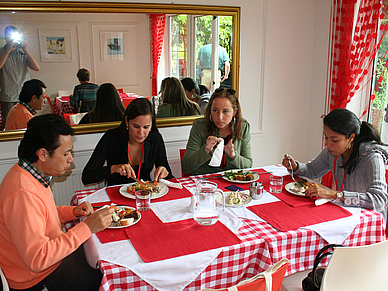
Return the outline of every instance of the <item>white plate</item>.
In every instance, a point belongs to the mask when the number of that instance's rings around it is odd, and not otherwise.
[[[228,179],[225,175],[224,177],[222,173],[221,177],[225,180],[233,183],[249,183],[257,181],[259,178],[259,174],[256,172],[249,172],[254,175],[254,179],[246,181],[232,180]],[[227,172],[229,172],[228,170]]]
[[[298,196],[305,196],[305,194],[303,192],[295,191],[294,188],[296,184],[296,182],[291,182],[285,185],[285,189],[290,193]]]
[[[133,224],[122,226],[109,226],[108,228],[112,229],[116,229],[125,228],[133,225],[140,221],[141,217],[141,214],[138,210],[137,212],[139,216],[139,218],[132,223]],[[115,206],[118,207],[128,209],[135,210],[137,209],[132,207],[126,206]]]
[[[225,200],[225,206],[230,207],[239,207],[244,206],[248,204],[252,201],[252,199],[249,195],[244,193],[240,193],[240,195],[243,195],[247,197],[247,199],[241,204],[234,204],[232,205],[228,203],[229,199],[229,197],[233,192],[229,191],[231,192],[224,192]],[[217,194],[216,196],[216,200],[219,204],[223,205],[223,201],[222,194]]]
[[[130,183],[122,186],[119,191],[122,196],[132,199],[136,199],[135,195],[132,194],[127,192],[127,188],[132,186],[132,185],[136,183]],[[158,185],[161,189],[162,190],[158,193],[150,197],[153,199],[159,198],[167,194],[169,190],[169,189],[166,185],[162,183],[158,183]]]

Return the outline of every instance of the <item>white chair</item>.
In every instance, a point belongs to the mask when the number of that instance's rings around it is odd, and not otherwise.
[[[308,270],[295,273],[291,275],[285,277],[282,284],[281,291],[303,291],[302,287],[302,283],[303,279],[307,277],[308,273],[312,271],[312,269]]]
[[[335,248],[335,249],[326,269],[322,281],[320,291],[333,291],[376,290],[388,290],[388,270],[387,266],[388,258],[388,239],[386,241],[366,246],[354,247]]]
[[[3,291],[9,291],[9,287],[6,279],[0,267],[0,274]]]

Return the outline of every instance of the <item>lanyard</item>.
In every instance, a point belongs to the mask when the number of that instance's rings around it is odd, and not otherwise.
[[[137,177],[134,177],[140,179],[141,164],[142,162],[144,147],[144,141],[142,144],[142,148],[140,161],[139,164],[138,173]],[[131,155],[129,147],[129,144],[128,146],[128,153],[130,161],[132,166],[134,167],[134,165],[132,161]]]
[[[342,193],[343,190],[345,178],[346,173],[346,169],[344,169],[344,174],[343,181],[341,187],[341,189],[339,190],[338,184],[336,176],[336,169],[337,155],[334,160],[334,177],[336,185],[336,190],[338,191],[341,191]]]

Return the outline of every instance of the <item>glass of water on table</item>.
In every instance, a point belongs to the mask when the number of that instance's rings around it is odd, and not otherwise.
[[[138,211],[145,211],[150,209],[150,205],[151,191],[149,190],[139,190],[135,192],[136,200],[136,207]]]
[[[269,188],[271,193],[281,193],[282,191],[283,182],[283,178],[282,176],[272,175],[270,177],[270,186]]]

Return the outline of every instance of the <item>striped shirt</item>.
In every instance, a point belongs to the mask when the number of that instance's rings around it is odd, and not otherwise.
[[[53,176],[49,176],[47,177],[45,176],[37,169],[30,163],[26,160],[22,158],[20,158],[18,164],[19,166],[28,172],[35,178],[45,187],[49,187],[52,177]]]

